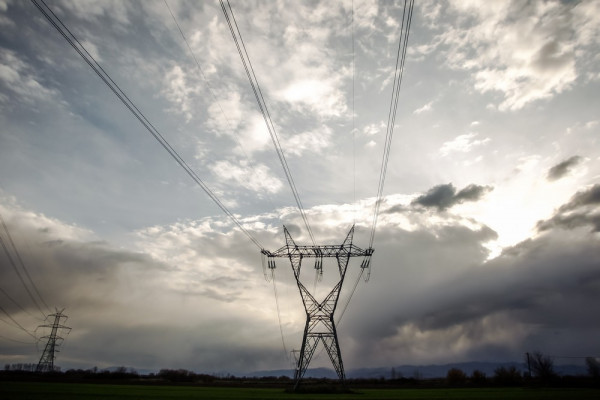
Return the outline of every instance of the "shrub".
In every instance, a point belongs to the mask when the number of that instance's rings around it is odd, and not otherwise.
[[[587,357],[586,359],[586,363],[589,375],[594,378],[596,379],[600,377],[600,362],[595,358],[591,357]]]
[[[447,373],[446,379],[448,384],[453,385],[462,385],[466,382],[467,378],[467,375],[461,370],[457,368],[451,368]]]
[[[531,369],[532,373],[543,381],[547,381],[551,380],[557,376],[554,370],[554,366],[553,361],[551,357],[545,355],[538,351],[531,353],[526,353],[526,360],[530,369]]]
[[[475,384],[482,384],[486,382],[487,381],[486,376],[486,374],[481,371],[477,370],[474,370],[471,376],[471,382]]]
[[[521,384],[522,380],[521,373],[513,366],[509,367],[511,368],[501,367],[497,368],[494,372],[494,383],[504,386],[513,386]]]

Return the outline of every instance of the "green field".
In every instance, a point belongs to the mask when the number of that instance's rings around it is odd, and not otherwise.
[[[106,399],[219,399],[305,399],[326,400],[349,399],[416,399],[420,400],[433,399],[542,399],[546,400],[561,399],[600,399],[600,389],[540,388],[477,388],[455,389],[361,389],[352,394],[294,394],[286,393],[281,389],[182,386],[111,385],[107,384],[35,383],[31,382],[0,382],[0,399],[5,400],[29,399],[33,400]]]

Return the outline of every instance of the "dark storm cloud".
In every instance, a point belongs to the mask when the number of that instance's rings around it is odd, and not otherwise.
[[[277,331],[276,326],[264,323],[265,313],[269,317],[272,304],[262,302],[259,315],[254,315],[247,304],[260,296],[253,284],[258,281],[263,289],[264,281],[260,272],[260,257],[251,246],[232,246],[246,241],[242,232],[206,232],[204,237],[190,227],[190,232],[170,230],[158,238],[149,248],[167,252],[162,263],[149,255],[117,248],[105,242],[85,240],[89,234],[55,220],[0,204],[8,226],[41,293],[50,307],[66,308],[65,313],[69,318],[66,325],[73,328],[59,357],[59,364],[65,368],[90,368],[96,365],[101,368],[120,365],[157,370],[161,368],[186,368],[209,373],[221,371],[234,372],[267,369],[281,359],[281,346],[274,346]],[[4,296],[0,292],[0,300],[6,310],[28,330],[32,330],[41,323],[40,315],[4,255],[0,253],[0,284],[28,313],[13,304],[4,305]],[[35,346],[0,343],[0,358],[17,357],[30,363],[35,358]],[[221,257],[215,260],[194,256],[192,266],[179,262],[182,251],[191,253],[199,248],[217,252]],[[25,333],[9,326],[0,326],[0,335],[23,341],[34,340]],[[248,260],[255,261],[255,271],[244,264]],[[271,295],[268,284],[263,292]]]
[[[384,214],[391,214],[402,213],[408,210],[409,209],[405,206],[401,204],[397,204],[399,205],[395,205],[383,211]]]
[[[430,208],[436,208],[441,211],[467,201],[477,201],[488,192],[492,190],[492,186],[483,186],[471,184],[457,192],[452,183],[434,186],[425,194],[420,196],[411,203]]]
[[[560,179],[568,174],[574,166],[578,165],[583,159],[579,156],[573,156],[568,159],[554,166],[548,170],[547,179],[550,181],[554,181]]]
[[[429,358],[438,363],[444,356],[449,362],[458,359],[519,359],[523,352],[537,349],[556,354],[588,354],[594,347],[600,328],[600,322],[590,316],[600,313],[600,239],[592,232],[551,223],[556,217],[544,222],[546,228],[543,233],[504,250],[500,257],[485,261],[484,243],[494,236],[484,228],[477,230],[451,225],[442,228],[428,226],[409,232],[398,231],[386,232],[395,242],[395,246],[380,246],[380,259],[374,258],[373,280],[378,281],[378,296],[357,299],[349,318],[356,318],[347,333],[364,345],[355,356],[361,360],[390,358],[390,363],[401,363],[408,360]],[[576,193],[559,211],[588,209],[598,204],[598,186]],[[367,310],[386,310],[381,313],[371,313]]]
[[[146,255],[113,248],[103,242],[82,242],[66,239],[48,239],[50,230],[39,230],[40,236],[36,232],[14,225],[9,225],[27,269],[43,298],[50,307],[79,306],[87,305],[97,307],[108,304],[119,282],[119,273],[122,269],[141,268],[151,270],[162,267]],[[4,288],[27,310],[35,311],[34,304],[14,270],[9,258],[4,253],[0,255],[0,280]]]
[[[566,204],[560,207],[559,211],[567,211],[575,209],[580,207],[587,206],[600,206],[600,184],[596,184],[590,188],[582,191],[577,192]]]
[[[591,226],[594,232],[600,232],[600,183],[577,193],[565,204],[560,207],[552,218],[547,220],[538,222],[537,227],[539,231],[544,231],[554,227],[561,227],[565,229],[573,229],[578,227]]]

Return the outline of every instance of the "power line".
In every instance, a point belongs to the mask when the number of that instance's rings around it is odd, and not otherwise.
[[[17,322],[1,305],[0,307],[0,311],[1,311],[19,328],[30,336],[37,340],[37,337],[30,332]],[[4,322],[7,322],[3,320],[1,320]]]
[[[275,277],[275,268],[271,269],[271,270],[273,285],[276,304],[277,313],[279,325],[282,344],[284,352],[289,362],[289,357],[284,337],[282,321],[281,320],[281,315],[279,303],[279,298]]]
[[[37,295],[48,311],[50,312],[50,309],[48,305],[45,301],[37,287],[31,277],[15,244],[10,233],[6,224],[1,214],[0,215],[0,222],[5,232],[11,246],[15,255],[29,282]],[[34,299],[35,304],[37,304]]]
[[[386,134],[378,187],[373,218],[369,247],[373,246],[376,227],[383,194],[383,189],[385,181],[392,139],[394,131],[395,122],[403,73],[410,28],[413,12],[414,0],[405,0],[404,5],[396,63],[392,93],[390,104]]]
[[[4,250],[9,261],[9,262],[13,268],[26,291],[40,313],[45,317],[45,315],[41,308],[39,304],[33,295],[31,291],[25,282],[19,270],[4,241],[0,235],[0,244]]]
[[[234,130],[231,122],[224,110],[221,104],[201,66],[179,23],[175,15],[169,5],[167,0],[163,0],[165,5],[167,8],[193,60],[201,77],[205,82],[209,92],[217,105],[230,131],[242,154],[248,163],[251,170],[255,169],[254,164],[246,152],[235,130]],[[275,209],[269,193],[264,193],[266,198]]]
[[[355,48],[354,15],[354,0],[352,0],[351,7],[352,7],[351,14],[352,57],[352,129],[353,151],[353,194],[354,214],[353,218],[354,225],[356,222],[357,205],[356,200],[356,139],[355,116],[355,74],[356,76],[355,68]]]
[[[26,342],[10,338],[0,335],[0,338],[6,340],[13,342],[30,345],[32,344],[36,344],[33,342]]]
[[[253,68],[250,58],[247,51],[229,1],[227,1],[227,8],[222,0],[219,0],[224,15],[228,25],[242,63],[261,113],[265,122],[279,159],[282,166],[298,208],[312,242],[316,245],[313,233],[296,187],[276,131]],[[231,13],[231,18],[228,14]],[[227,10],[228,6],[229,12]]]
[[[364,268],[360,268],[360,272],[346,301],[338,318],[337,323],[339,324],[343,317],[355,292],[362,276],[364,272]]]
[[[238,227],[259,249],[263,248],[259,241],[249,232],[235,216],[220,200],[214,193],[191,168],[172,146],[168,142],[157,129],[134,104],[118,85],[86,49],[60,19],[43,0],[40,0],[44,7],[39,4],[37,0],[31,0],[33,4],[37,7],[50,23],[65,39],[92,69],[104,83],[157,141],[184,170],[204,191],[213,201]]]
[[[210,93],[214,100],[218,106],[232,133],[236,133],[235,132],[232,127],[231,123],[213,90],[198,60],[180,26],[173,12],[168,4],[167,0],[163,0],[174,22],[177,27],[180,34],[188,49],[190,54],[194,61],[201,76],[205,82]],[[235,140],[237,141],[240,148],[243,153],[246,154],[243,148],[236,135],[234,135]]]
[[[2,288],[0,286],[0,291],[14,304],[24,312],[31,316],[31,317],[35,318],[37,318],[33,315],[23,307],[14,299]]]

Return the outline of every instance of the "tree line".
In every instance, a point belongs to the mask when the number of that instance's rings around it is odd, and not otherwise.
[[[527,385],[600,386],[600,361],[592,357],[586,358],[587,376],[560,376],[556,373],[553,358],[538,352],[525,354],[526,371],[522,372],[514,366],[497,368],[492,376],[487,376],[483,371],[475,370],[469,375],[458,368],[449,368],[445,378],[424,379],[417,376],[411,378],[397,377],[392,367],[392,379],[349,379],[347,384],[359,386],[383,386],[431,387],[440,386],[462,387],[475,386],[520,386]],[[0,380],[41,380],[111,382],[115,381],[160,384],[196,384],[219,385],[255,385],[259,384],[270,385],[287,385],[293,380],[287,376],[245,377],[238,377],[231,375],[197,373],[184,369],[161,369],[158,373],[140,374],[133,368],[119,367],[111,370],[94,368],[85,370],[81,369],[70,369],[63,372],[58,368],[51,372],[35,373],[36,364],[31,363],[5,364],[4,370],[0,372]],[[310,378],[306,381],[334,382],[336,380]]]

